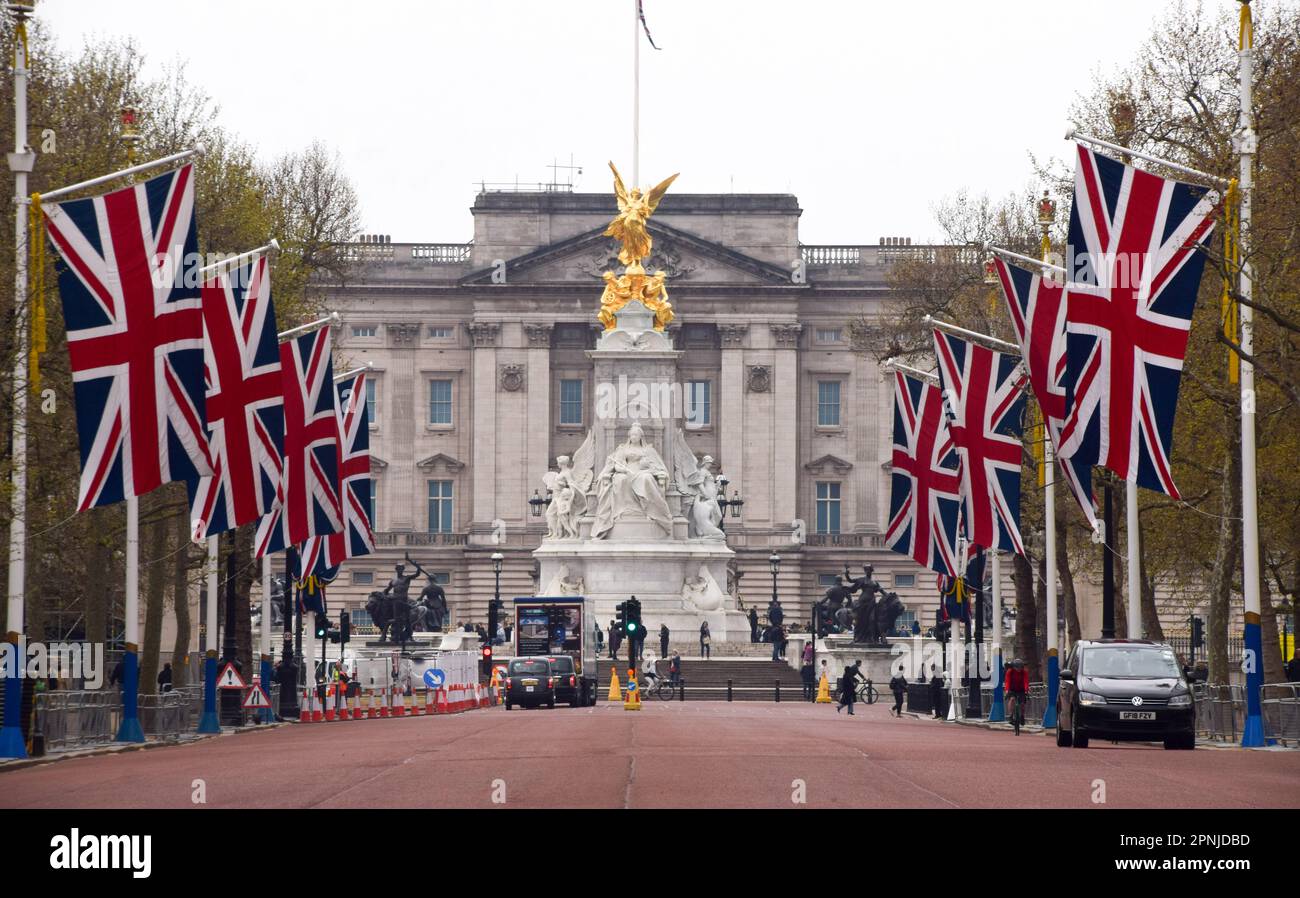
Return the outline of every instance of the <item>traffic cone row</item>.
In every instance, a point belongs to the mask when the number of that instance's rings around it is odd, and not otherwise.
[[[414,717],[453,713],[490,707],[503,701],[500,687],[488,687],[481,684],[447,686],[426,690],[422,702],[419,696],[408,694],[395,685],[389,693],[377,693],[373,690],[366,690],[364,699],[353,695],[335,708],[336,696],[327,689],[325,700],[321,699],[319,691],[311,687],[304,688],[300,710],[300,723],[399,717]]]

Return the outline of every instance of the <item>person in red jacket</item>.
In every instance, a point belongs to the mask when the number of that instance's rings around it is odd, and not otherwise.
[[[1028,674],[1023,661],[1017,658],[1012,661],[1005,674],[1004,683],[1004,693],[1012,706],[1009,710],[1009,719],[1018,736],[1020,726],[1023,722],[1023,704],[1027,694],[1029,682]]]

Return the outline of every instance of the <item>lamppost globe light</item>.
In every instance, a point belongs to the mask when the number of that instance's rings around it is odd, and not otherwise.
[[[493,566],[494,572],[500,573],[502,569],[504,558],[503,554],[499,552],[495,552],[490,556]]]
[[[778,572],[781,561],[780,556],[774,552],[768,557],[770,568],[774,574]]]

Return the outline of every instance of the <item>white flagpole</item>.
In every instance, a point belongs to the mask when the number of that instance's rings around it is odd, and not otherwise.
[[[124,636],[124,673],[122,689],[123,712],[116,741],[135,742],[145,742],[138,715],[139,671],[139,497],[130,495],[126,500],[127,509],[125,567]]]
[[[269,660],[271,653],[272,585],[272,576],[271,555],[263,555],[262,562],[262,599],[261,654]],[[269,684],[264,684],[269,691]]]
[[[1126,482],[1126,516],[1128,568],[1127,575],[1128,594],[1127,613],[1127,632],[1130,639],[1144,639],[1141,610],[1140,543],[1140,530],[1138,502],[1138,487],[1136,483]]]
[[[25,561],[27,472],[27,437],[26,433],[29,350],[28,320],[24,310],[28,289],[28,215],[27,176],[34,166],[35,154],[27,145],[27,53],[25,24],[32,11],[31,7],[13,3],[7,5],[15,20],[17,35],[14,47],[14,151],[7,159],[15,180],[15,349],[12,385],[13,416],[12,423],[11,513],[8,568],[7,613],[7,639],[17,650],[24,629]],[[21,680],[16,676],[4,677],[5,697],[3,727],[0,731],[0,758],[23,758],[27,756],[21,730]]]
[[[273,260],[280,250],[280,245],[276,239],[272,239],[268,244],[200,268],[199,273],[202,277],[236,267],[248,260],[265,253]]]
[[[341,322],[341,315],[337,312],[332,312],[323,318],[278,333],[277,338],[282,341],[325,327],[338,326]]]
[[[639,185],[639,88],[640,32],[640,5],[639,0],[631,0],[633,9],[634,29],[634,51],[633,96],[633,136],[632,159],[632,187]]]
[[[1262,660],[1261,603],[1256,468],[1255,390],[1253,364],[1248,360],[1253,352],[1253,311],[1248,304],[1253,298],[1253,266],[1250,260],[1250,235],[1253,181],[1253,160],[1257,147],[1252,113],[1253,39],[1250,6],[1248,0],[1242,4],[1239,54],[1240,128],[1234,139],[1240,155],[1240,251],[1241,263],[1239,291],[1244,301],[1238,303],[1240,330],[1241,452],[1242,485],[1244,634],[1247,712],[1242,739],[1242,747],[1256,747],[1265,745],[1260,700],[1263,679]]]
[[[1002,690],[1003,664],[1002,642],[1003,638],[1002,612],[1001,574],[1000,551],[990,550],[992,561],[992,656],[990,665],[993,678],[993,696],[988,718],[990,722],[1005,720],[1004,698]]]
[[[132,166],[122,170],[80,182],[41,194],[41,202],[52,201],[79,191],[104,184],[116,179],[131,176],[172,164],[183,162],[195,157],[204,155],[205,149],[203,143],[197,143],[193,148],[148,162]]]

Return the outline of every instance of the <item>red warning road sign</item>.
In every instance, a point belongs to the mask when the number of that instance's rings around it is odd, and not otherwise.
[[[242,703],[242,707],[246,709],[267,709],[271,708],[271,702],[268,695],[259,682],[254,682],[246,694]]]
[[[217,683],[218,688],[225,689],[246,689],[247,685],[232,662],[226,664],[219,675]]]

